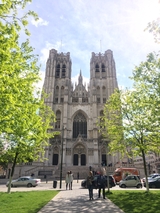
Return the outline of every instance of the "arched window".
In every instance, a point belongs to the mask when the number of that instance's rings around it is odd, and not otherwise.
[[[103,109],[102,111],[101,109],[100,114],[101,117],[104,116]]]
[[[99,66],[100,65],[96,64],[95,69],[96,72],[99,72]]]
[[[56,67],[56,76],[54,77],[59,78],[60,76],[60,65],[59,63]]]
[[[60,126],[61,122],[60,124],[61,118],[61,112],[58,110],[56,113],[56,118],[55,129],[60,129]]]
[[[100,95],[100,88],[101,87],[97,86],[97,95]]]
[[[103,63],[101,67],[103,73],[104,71],[105,73],[105,65]]]
[[[58,96],[59,92],[59,88],[60,87],[56,86],[55,95]]]
[[[65,78],[66,76],[66,65],[63,65],[62,68],[62,78]]]
[[[106,95],[106,87],[104,85],[102,88],[103,95]]]
[[[62,86],[61,89],[61,94],[63,97],[64,93],[64,86]]]
[[[87,122],[85,117],[82,113],[78,113],[75,117],[73,121],[73,138],[77,138],[79,136],[77,135],[81,135],[83,138],[87,138]]]

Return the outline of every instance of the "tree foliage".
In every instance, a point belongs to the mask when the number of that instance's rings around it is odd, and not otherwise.
[[[8,162],[12,163],[12,168],[11,177],[13,176],[15,165],[18,163],[36,160],[43,156],[45,146],[48,145],[48,139],[54,136],[53,131],[48,130],[53,128],[51,126],[55,120],[55,116],[51,109],[44,104],[44,96],[40,97],[40,91],[35,91],[35,84],[40,80],[39,73],[39,68],[37,65],[37,58],[33,53],[33,49],[29,44],[29,39],[27,39],[22,43],[20,43],[20,31],[24,30],[28,36],[29,34],[27,27],[28,22],[27,19],[31,14],[36,19],[39,17],[32,11],[25,12],[22,18],[18,17],[18,11],[22,12],[28,2],[32,0],[2,0],[2,4],[0,6],[0,58],[0,102],[0,134],[3,135],[1,144],[3,147],[0,158],[0,162],[4,164]]]
[[[146,29],[147,30],[151,33],[153,34],[155,41],[155,42],[160,43],[160,18],[157,18],[157,20],[153,20],[153,21],[148,23],[148,25]]]
[[[156,148],[160,146],[159,136],[160,137],[160,74],[160,60],[157,54],[152,53],[147,56],[146,62],[142,62],[139,66],[135,67],[132,78],[134,82],[133,89],[131,90],[120,91],[118,90],[111,95],[104,108],[104,115],[102,118],[101,131],[105,138],[109,138],[110,144],[109,142],[110,152],[121,152],[122,156],[127,155],[131,158],[130,154],[136,156],[142,156],[144,164],[145,172],[146,176],[147,176],[145,155],[151,152],[158,152],[159,149]]]

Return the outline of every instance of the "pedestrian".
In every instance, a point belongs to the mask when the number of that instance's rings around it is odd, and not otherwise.
[[[87,185],[87,187],[89,191],[89,199],[92,200],[93,200],[93,185],[94,177],[92,171],[89,171],[89,172],[86,183]]]
[[[79,171],[77,174],[77,182],[78,184],[79,176]]]
[[[103,194],[103,199],[107,199],[105,197],[105,193],[106,181],[105,174],[104,176],[102,172],[101,171],[98,177],[97,178],[98,195],[99,199],[101,196],[101,189]]]
[[[31,173],[31,178],[34,178],[34,173]]]
[[[69,191],[71,188],[71,178],[70,171],[68,171],[66,175],[66,180],[65,178],[66,186],[66,191],[68,188],[69,185]]]
[[[70,189],[72,190],[73,177],[73,175],[72,171],[70,171],[70,175],[71,181]]]

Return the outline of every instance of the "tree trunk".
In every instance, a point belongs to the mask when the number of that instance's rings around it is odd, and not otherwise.
[[[147,193],[149,191],[148,178],[147,179],[148,176],[146,164],[145,153],[143,149],[142,151],[142,155],[144,168],[145,175],[146,181],[146,187]]]
[[[15,168],[18,155],[18,152],[16,152],[14,160],[10,174],[9,179],[9,183],[7,193],[10,193],[11,187],[11,183],[14,172],[14,170]]]

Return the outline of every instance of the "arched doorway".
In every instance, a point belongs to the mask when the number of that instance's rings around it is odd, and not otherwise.
[[[57,146],[56,145],[53,149],[52,161],[52,165],[58,165],[59,161],[59,150]]]
[[[85,166],[86,164],[86,150],[84,146],[80,144],[79,144],[74,148],[73,153],[73,165],[76,166]]]

